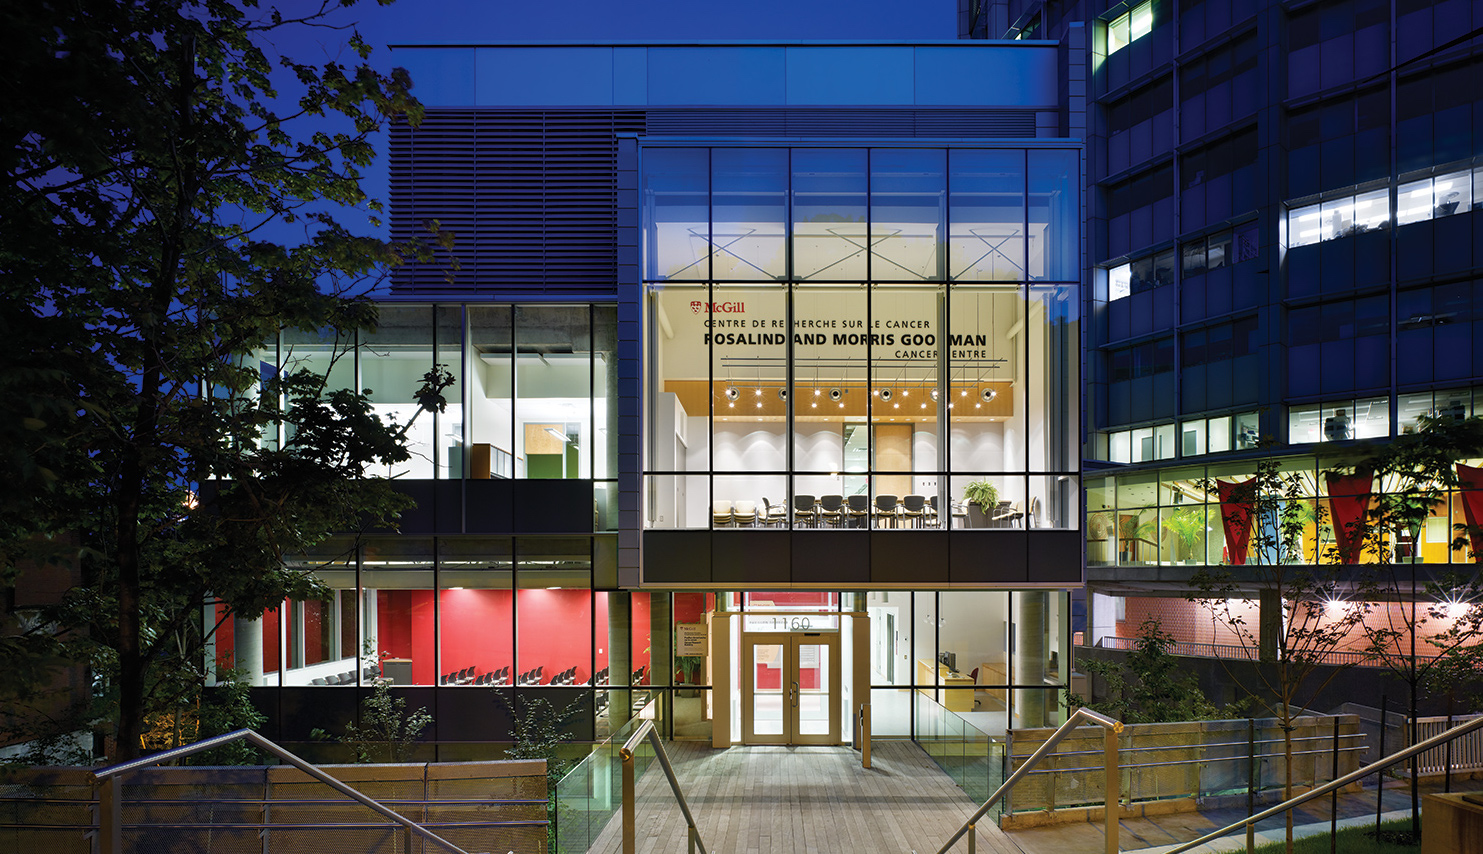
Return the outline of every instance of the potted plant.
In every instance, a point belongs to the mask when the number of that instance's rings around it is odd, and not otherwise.
[[[677,670],[677,678],[679,682],[694,685],[698,683],[698,673],[703,664],[703,657],[695,655],[678,655],[674,657]],[[689,697],[698,695],[698,691],[693,688],[679,690],[679,696]]]
[[[1182,545],[1186,563],[1197,563],[1206,525],[1203,512],[1199,509],[1187,508],[1173,512],[1164,521],[1164,528],[1175,536]]]
[[[985,528],[989,526],[990,515],[999,502],[999,494],[996,486],[988,480],[977,480],[967,484],[964,488],[963,497],[966,505],[968,528]]]

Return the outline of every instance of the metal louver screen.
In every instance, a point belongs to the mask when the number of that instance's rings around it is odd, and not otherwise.
[[[399,292],[482,292],[510,290],[528,293],[612,293],[616,275],[616,135],[645,131],[641,112],[517,112],[476,110],[430,110],[416,131],[399,124],[391,133],[391,232],[394,240],[427,239],[425,224],[434,220],[457,235],[453,253],[461,268],[450,272],[446,252],[438,252],[438,263],[406,265],[393,272],[393,287]]]
[[[1035,112],[1028,110],[794,109],[663,109],[630,111],[430,109],[417,130],[401,124],[391,128],[391,234],[398,241],[428,239],[425,224],[434,221],[457,236],[451,253],[439,249],[434,263],[407,264],[393,271],[393,290],[405,294],[491,293],[612,294],[615,289],[617,262],[616,135],[831,138],[1034,138]],[[460,269],[451,270],[450,256],[458,259]]]

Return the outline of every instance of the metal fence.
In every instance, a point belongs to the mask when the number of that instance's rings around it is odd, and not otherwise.
[[[1170,654],[1183,656],[1254,661],[1258,659],[1258,650],[1239,644],[1227,644],[1175,641],[1168,650]],[[1328,665],[1385,666],[1383,662],[1375,661],[1370,654],[1359,651],[1330,650],[1315,655],[1317,663]],[[1135,649],[1140,642],[1139,638],[1127,638],[1111,636],[1105,636],[1097,640],[1096,647],[1126,651]]]
[[[419,839],[408,852],[403,832],[366,807],[356,804],[295,768],[282,766],[140,768],[129,773],[122,783],[123,850],[147,854],[206,852],[219,854],[327,851],[373,854],[420,854],[437,850]],[[480,851],[538,851],[546,845],[546,787],[543,762],[537,761],[320,766],[322,770],[465,849]],[[99,787],[89,768],[21,768],[0,770],[0,851],[90,854],[98,850]]]
[[[1483,771],[1483,732],[1475,730],[1452,740],[1446,745],[1429,750],[1418,756],[1418,775],[1438,775],[1446,773],[1450,769],[1452,773],[1460,772]],[[1405,744],[1419,743],[1444,732],[1452,727],[1480,718],[1483,714],[1459,716],[1420,717],[1416,719],[1416,737],[1414,742],[1408,738]]]
[[[1249,786],[1258,792],[1282,789],[1287,774],[1283,733],[1276,719],[1237,720],[1128,725],[1121,736],[1122,800],[1125,804],[1186,799],[1191,810],[1204,798],[1247,793]],[[1010,794],[1004,808],[1005,814],[1099,805],[1103,802],[1102,734],[1076,732],[1066,738],[1060,749],[1027,775]],[[1302,717],[1294,722],[1293,777],[1297,783],[1306,784],[1333,779],[1334,717]],[[1356,715],[1337,716],[1340,775],[1359,767],[1365,747]],[[1050,729],[1010,730],[1006,749],[1011,773],[1054,731]]]

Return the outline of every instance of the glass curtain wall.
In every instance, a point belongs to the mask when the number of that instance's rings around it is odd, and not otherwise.
[[[283,330],[275,348],[263,347],[253,355],[265,381],[277,372],[308,371],[322,380],[325,394],[340,389],[365,389],[376,415],[406,431],[410,459],[366,474],[414,479],[591,478],[597,481],[599,530],[616,530],[617,409],[614,396],[618,375],[616,306],[610,305],[445,305],[383,304],[376,330],[338,338],[328,331]],[[416,393],[435,366],[450,374],[453,382],[442,392],[447,404],[442,412],[422,411]],[[261,437],[268,445],[281,440],[276,434]],[[291,426],[282,438],[292,441]]]
[[[647,148],[643,150],[647,351],[646,526],[657,528],[829,528],[1075,527],[1077,523],[1078,344],[1076,151],[1070,150],[902,148]]]

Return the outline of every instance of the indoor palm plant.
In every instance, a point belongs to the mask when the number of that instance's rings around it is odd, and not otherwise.
[[[990,481],[981,479],[970,482],[964,488],[963,494],[968,516],[968,526],[974,528],[988,527],[988,520],[994,508],[998,505],[999,497],[997,487]]]

